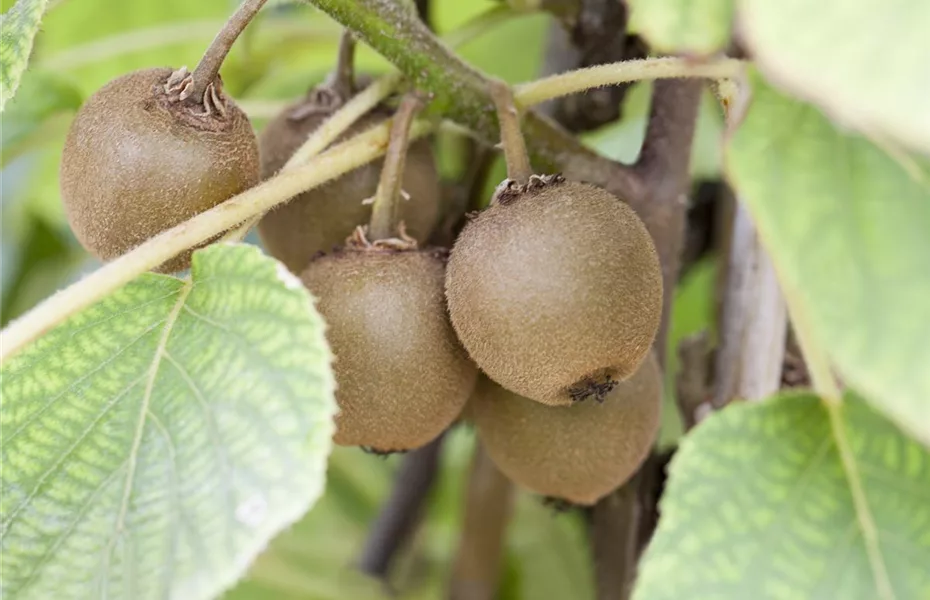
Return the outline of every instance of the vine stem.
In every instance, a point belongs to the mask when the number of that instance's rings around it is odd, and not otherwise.
[[[642,80],[649,80],[667,78],[692,78],[731,79],[739,76],[743,68],[743,62],[737,59],[726,58],[705,62],[701,62],[675,57],[662,57],[616,62],[579,69],[518,85],[514,95],[518,103],[525,105],[531,105],[594,88]]]
[[[45,300],[10,324],[0,334],[0,364],[28,343],[77,312],[89,306],[130,281],[136,276],[161,264],[172,257],[248,220],[302,192],[325,183],[383,155],[386,148],[389,130],[387,124],[381,124],[329,150],[316,161],[298,169],[285,169],[276,176],[173,228],[162,233]],[[575,86],[571,88],[551,82],[563,76],[545,79],[558,89],[550,93],[540,93],[538,89],[525,97],[518,92],[514,99],[524,106],[581,90]],[[411,139],[426,135],[435,126],[418,122],[412,126]],[[607,82],[598,77],[590,80],[592,86],[628,81],[629,74],[621,72],[617,81]],[[605,65],[593,69],[602,69],[612,65]]]
[[[409,131],[414,118],[422,106],[422,101],[417,95],[412,93],[405,96],[393,118],[386,156],[382,169],[374,201],[368,234],[371,241],[393,237],[397,226],[398,205],[402,200],[402,185],[409,139]]]
[[[508,178],[522,184],[528,182],[530,177],[533,173],[520,125],[519,111],[516,106],[511,88],[502,81],[494,79],[489,82],[488,87],[496,108],[500,131],[501,142],[506,160]]]
[[[187,249],[194,247],[250,218],[286,201],[296,195],[345,174],[381,156],[387,146],[389,130],[387,124],[381,124],[327,151],[311,163],[299,168],[290,169],[152,238],[121,257],[103,266],[78,282],[48,298],[7,327],[0,337],[0,364],[27,344],[72,315],[102,299],[140,274],[157,266]],[[427,135],[433,128],[431,123],[419,122],[413,125],[410,135],[412,139]]]
[[[268,0],[245,0],[226,23],[208,47],[192,75],[193,82],[189,98],[198,104],[202,103],[206,89],[216,78],[227,55],[238,37]]]

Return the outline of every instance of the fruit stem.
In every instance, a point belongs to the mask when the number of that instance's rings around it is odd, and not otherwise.
[[[508,178],[519,184],[526,184],[533,173],[529,160],[524,138],[520,128],[520,118],[510,86],[502,81],[494,79],[487,83],[496,108],[499,124],[501,141],[506,159]]]
[[[343,99],[351,98],[354,94],[355,90],[355,78],[354,63],[356,43],[354,37],[347,28],[341,35],[338,51],[336,66],[329,78],[327,83],[331,88],[335,92]]]
[[[192,74],[193,83],[188,100],[195,104],[202,104],[207,87],[214,82],[227,55],[236,40],[267,0],[245,0],[229,19],[211,43]]]
[[[409,139],[409,129],[416,114],[422,107],[422,101],[414,92],[404,97],[392,121],[390,136],[377,191],[374,200],[368,236],[371,241],[393,237],[396,229],[399,204],[402,200],[402,185]]]

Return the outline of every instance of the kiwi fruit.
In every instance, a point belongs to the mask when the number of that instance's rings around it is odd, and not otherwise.
[[[368,221],[372,211],[371,205],[362,202],[374,196],[384,159],[368,164],[323,185],[303,193],[272,210],[262,218],[258,227],[259,235],[268,253],[284,263],[292,272],[299,273],[317,252],[329,251],[343,243],[352,233],[355,227]],[[276,174],[293,154],[332,112],[328,102],[320,102],[320,90],[310,91],[305,99],[288,107],[266,125],[259,137],[262,178],[268,178]],[[410,198],[402,202],[399,213],[410,235],[421,242],[427,239],[439,217],[440,182],[431,146],[428,141],[422,140],[411,145],[408,152],[402,187]],[[343,135],[343,139],[359,133],[390,116],[392,112],[386,107],[379,107],[361,119]]]
[[[484,377],[480,378],[468,407],[468,417],[473,421],[481,441],[495,464],[513,481],[539,494],[581,505],[591,505],[629,479],[646,458],[656,437],[660,422],[662,387],[661,373],[653,352],[649,354],[638,370],[627,380],[613,387],[601,403],[592,399],[569,406],[548,406],[511,392]]]
[[[656,249],[645,227],[630,207],[602,188],[552,177],[515,192],[512,197],[491,205],[466,225],[452,249],[446,283],[449,310],[454,328],[470,356],[490,378],[512,391],[546,404],[567,405],[590,396],[603,396],[612,386],[633,374],[647,354],[657,332],[662,306],[662,280]]]
[[[183,222],[256,184],[259,180],[259,153],[254,133],[245,113],[216,86],[207,102],[212,104],[209,114],[202,105],[194,107],[171,96],[185,74],[166,67],[138,70],[113,80],[91,96],[79,110],[68,131],[60,167],[60,186],[65,212],[74,234],[86,249],[104,261],[112,260],[157,234]],[[188,268],[191,250],[162,265],[158,271],[171,272]]]
[[[508,89],[494,88],[510,178],[499,186],[489,207],[469,221],[455,242],[447,268],[446,290],[451,320],[461,342],[482,371],[506,389],[549,405],[566,405],[591,397],[603,399],[616,384],[634,373],[648,353],[658,329],[662,308],[662,280],[657,251],[644,224],[627,204],[603,189],[556,176],[532,175]]]
[[[316,258],[302,273],[301,280],[318,300],[318,308],[328,324],[327,338],[336,358],[334,367],[337,383],[336,397],[340,410],[336,418],[335,443],[342,445],[358,445],[380,452],[395,452],[417,448],[434,439],[458,417],[473,389],[478,372],[458,343],[446,314],[443,295],[444,254],[437,250],[399,250],[371,247],[359,243]]]

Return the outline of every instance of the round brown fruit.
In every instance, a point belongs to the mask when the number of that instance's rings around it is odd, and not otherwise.
[[[372,207],[362,202],[374,196],[383,163],[383,158],[359,168],[319,187],[305,192],[269,212],[261,221],[258,228],[262,241],[269,253],[280,260],[293,272],[299,273],[319,251],[328,252],[343,243],[356,227],[369,221]],[[403,186],[410,198],[402,203],[399,219],[404,221],[409,235],[422,242],[429,236],[439,217],[440,182],[431,146],[428,141],[422,140],[411,145],[406,159]],[[292,155],[325,120],[332,110],[312,107],[315,97],[312,91],[306,99],[287,108],[267,125],[259,137],[263,179],[275,175],[286,163]],[[357,134],[390,117],[392,113],[388,108],[379,108],[361,119],[343,135],[341,140]]]
[[[336,418],[335,443],[342,445],[357,445],[384,453],[408,450],[422,446],[436,437],[458,417],[474,387],[477,371],[456,339],[445,310],[443,294],[444,259],[437,251],[401,251],[347,248],[315,259],[301,275],[303,282],[319,300],[318,308],[329,326],[327,337],[336,358],[334,366],[337,383],[336,399],[341,410]]]
[[[662,280],[656,249],[644,225],[629,206],[601,188],[553,177],[532,177],[530,185],[498,192],[499,200],[468,223],[454,245],[447,269],[446,291],[451,319],[461,342],[482,371],[505,388],[548,405],[568,405],[587,398],[602,398],[618,383],[634,373],[648,353],[657,331],[662,308]]]
[[[616,386],[602,402],[587,400],[572,406],[547,406],[508,391],[482,376],[467,410],[489,455],[502,472],[515,482],[537,493],[581,505],[592,504],[628,480],[640,466],[650,451],[659,427],[662,391],[660,370],[652,353],[632,377]]]
[[[174,71],[168,68],[138,70],[113,80],[90,97],[77,114],[70,127],[61,160],[61,191],[65,212],[74,233],[84,247],[103,261],[114,259],[162,231],[171,228],[255,185],[259,179],[259,159],[256,138],[245,113],[220,91],[212,114],[202,108],[171,100],[165,86]],[[189,267],[190,250],[159,266],[159,271],[172,272]]]

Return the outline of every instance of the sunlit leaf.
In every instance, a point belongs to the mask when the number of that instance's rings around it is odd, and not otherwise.
[[[4,366],[0,451],[3,464],[0,537],[3,560],[2,592],[12,598],[208,598],[236,581],[273,536],[304,514],[322,492],[333,427],[334,385],[322,322],[304,288],[281,265],[248,246],[217,245],[194,254],[191,280],[147,273],[46,335]]]

